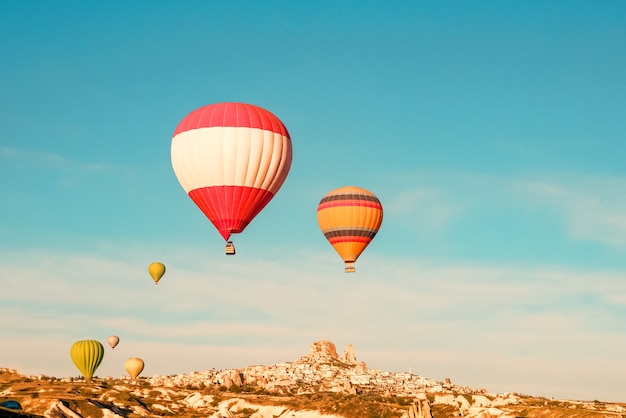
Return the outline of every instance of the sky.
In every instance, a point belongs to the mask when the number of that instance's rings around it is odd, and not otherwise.
[[[145,362],[144,377],[292,361],[308,353],[313,341],[331,340],[340,355],[349,343],[369,369],[410,372],[432,379],[489,390],[558,398],[626,402],[626,163],[626,4],[622,1],[327,1],[136,1],[82,2],[0,1],[0,367],[14,368],[25,375],[78,376],[68,352],[73,341],[99,339],[107,350],[96,376],[123,376],[125,359],[140,356]],[[227,101],[252,103],[273,112],[288,128],[294,149],[291,170],[279,193],[242,233],[233,236],[238,254],[225,256],[223,239],[182,190],[171,167],[170,149],[173,130],[189,112],[204,105]],[[318,229],[316,211],[320,199],[331,190],[352,184],[378,195],[385,213],[381,230],[356,263],[355,274],[344,274],[343,263]],[[156,287],[147,273],[148,264],[163,261],[168,271]],[[109,334],[121,337],[114,351],[105,344]]]

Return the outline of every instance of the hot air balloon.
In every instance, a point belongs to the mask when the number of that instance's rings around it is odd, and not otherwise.
[[[107,341],[111,348],[114,349],[117,345],[119,342],[119,337],[113,335],[108,337]]]
[[[166,269],[165,265],[159,262],[152,262],[148,267],[148,271],[150,275],[154,281],[155,285],[157,285],[159,281],[165,273]]]
[[[281,121],[269,111],[255,105],[227,102],[212,104],[196,109],[185,117],[174,131],[171,147],[171,159],[174,172],[183,189],[206,216],[226,241],[226,254],[231,255],[236,252],[230,239],[231,234],[241,233],[276,194],[287,177],[292,162],[292,145],[288,131]]]
[[[336,189],[325,195],[320,202],[317,209],[317,218],[320,229],[345,263],[345,273],[355,271],[354,263],[375,236],[381,226],[383,217],[383,211],[381,203],[373,193],[359,187],[349,186]]]
[[[139,358],[128,358],[125,364],[125,368],[126,370],[129,374],[132,379],[135,380],[142,371],[144,367],[144,361]]]
[[[104,356],[104,347],[98,340],[80,340],[73,344],[70,349],[70,354],[72,361],[87,381],[90,381],[95,371],[100,364]]]

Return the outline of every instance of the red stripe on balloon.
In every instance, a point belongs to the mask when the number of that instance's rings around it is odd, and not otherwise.
[[[356,207],[354,206],[374,208],[382,210],[382,205],[378,202],[369,201],[349,200],[343,200],[341,201],[332,201],[320,203],[318,207],[318,211],[321,210],[333,207],[338,207],[345,206]]]
[[[240,233],[267,204],[273,198],[273,194],[267,190],[256,188],[237,186],[213,186],[193,190],[189,192],[189,196],[196,204],[213,224],[225,240],[228,240],[231,233]]]
[[[370,237],[348,236],[344,236],[340,237],[336,237],[328,238],[328,241],[332,244],[344,242],[351,242],[349,243],[356,242],[367,243],[371,242],[372,238]]]
[[[173,135],[174,136],[182,132],[201,128],[218,127],[244,127],[261,129],[271,131],[289,138],[289,133],[281,121],[272,113],[258,106],[242,103],[225,102],[227,103],[217,103],[205,106],[197,109],[188,114],[178,125]]]

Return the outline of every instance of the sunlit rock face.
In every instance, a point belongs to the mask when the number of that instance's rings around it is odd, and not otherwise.
[[[344,353],[342,359],[345,363],[352,364],[356,364],[357,362],[353,346],[349,344],[344,351]]]
[[[333,359],[338,359],[338,356],[335,345],[330,341],[326,340],[323,340],[312,343],[310,347],[310,351],[308,356],[314,358],[320,358],[329,357]]]

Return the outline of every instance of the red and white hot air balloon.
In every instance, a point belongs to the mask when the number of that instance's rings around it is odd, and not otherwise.
[[[270,112],[257,106],[241,103],[227,102],[207,105],[193,111],[180,122],[173,135],[171,147],[171,160],[176,177],[187,194],[209,219],[227,242],[226,254],[234,254],[234,247],[229,240],[231,234],[241,233],[252,220],[268,203],[278,191],[287,177],[292,162],[292,145],[288,131],[281,121]]]

